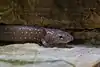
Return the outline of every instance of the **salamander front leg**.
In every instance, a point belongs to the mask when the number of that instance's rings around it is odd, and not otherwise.
[[[44,46],[45,47],[49,47],[49,44],[43,39],[41,39],[41,41]]]

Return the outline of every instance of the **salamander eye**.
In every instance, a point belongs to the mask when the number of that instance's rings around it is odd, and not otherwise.
[[[59,38],[63,38],[63,36],[59,36]]]

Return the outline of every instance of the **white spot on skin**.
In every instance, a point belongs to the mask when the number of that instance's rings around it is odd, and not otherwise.
[[[32,39],[37,39],[35,37]]]
[[[12,33],[15,34],[15,32]]]
[[[22,30],[22,28],[19,28],[19,30]]]
[[[29,29],[30,32],[32,29]]]
[[[22,37],[19,38],[22,39]]]
[[[38,34],[38,32],[34,32],[37,34]]]
[[[24,37],[24,39],[27,39],[27,37]]]
[[[33,29],[36,31],[38,29]]]
[[[24,32],[27,34],[29,32]]]
[[[23,34],[25,32],[20,32]]]
[[[42,33],[40,31],[37,33]]]
[[[49,34],[53,34],[55,32],[48,32],[50,31],[46,32]]]
[[[29,32],[32,34],[34,32]]]
[[[33,29],[36,31],[41,31],[38,29]]]
[[[61,36],[61,34],[58,34],[58,36]]]

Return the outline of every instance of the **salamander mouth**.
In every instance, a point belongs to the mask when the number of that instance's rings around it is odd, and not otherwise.
[[[58,43],[67,43],[71,41],[69,41],[58,41]]]

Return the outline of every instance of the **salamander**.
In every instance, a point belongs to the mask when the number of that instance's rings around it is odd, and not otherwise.
[[[44,46],[48,46],[52,44],[66,43],[66,44],[71,41],[73,41],[73,39],[74,39],[72,35],[67,32],[57,29],[46,28],[42,27],[38,27],[30,25],[0,25],[0,41],[6,41],[11,42],[9,41],[18,42],[37,42],[37,43],[41,42]]]

